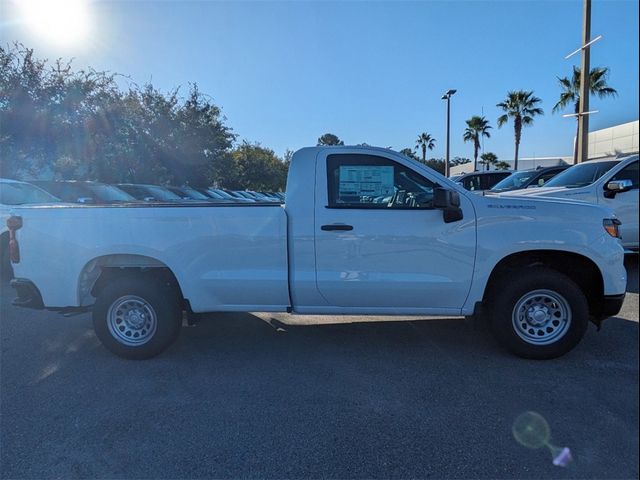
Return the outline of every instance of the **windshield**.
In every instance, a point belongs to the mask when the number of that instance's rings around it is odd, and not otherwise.
[[[233,199],[237,198],[220,189],[210,189],[212,188],[208,189],[209,192],[216,195],[221,198],[229,199]]]
[[[0,204],[11,205],[16,205],[38,203],[47,203],[58,202],[60,200],[36,186],[25,183],[10,183],[0,182]]]
[[[588,162],[572,166],[572,167],[559,174],[546,183],[544,187],[556,187],[577,188],[590,185],[612,168],[619,163],[619,159],[614,161],[596,162]]]
[[[182,189],[190,198],[198,200],[209,200],[210,198],[195,189],[191,187],[183,187]]]
[[[143,187],[149,194],[157,200],[168,201],[181,200],[181,197],[162,187],[149,185]]]
[[[497,183],[491,190],[496,190],[517,189],[521,188],[527,184],[537,173],[534,171],[523,171],[514,173]]]
[[[110,185],[92,184],[85,184],[86,188],[90,190],[94,195],[98,199],[102,201],[115,202],[129,202],[135,200],[134,197],[119,189]]]

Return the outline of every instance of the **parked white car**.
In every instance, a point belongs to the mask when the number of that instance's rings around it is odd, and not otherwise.
[[[368,147],[312,147],[295,152],[289,170],[285,206],[275,202],[190,204],[176,203],[111,206],[75,205],[56,207],[55,213],[35,207],[16,207],[9,222],[21,250],[14,258],[16,303],[24,307],[80,310],[92,308],[96,336],[114,353],[129,358],[147,358],[159,354],[177,338],[184,314],[231,311],[283,311],[312,314],[481,316],[488,319],[499,342],[516,354],[530,358],[554,358],[572,349],[583,337],[590,319],[598,322],[619,312],[626,292],[626,271],[614,213],[607,207],[560,199],[485,196],[474,194],[420,163],[392,151]]]
[[[594,160],[575,165],[551,179],[544,187],[505,193],[500,195],[536,197],[546,197],[567,198],[595,203],[611,208],[622,223],[620,230],[623,246],[629,251],[637,251],[639,247],[639,164],[638,155],[633,155],[622,158]]]

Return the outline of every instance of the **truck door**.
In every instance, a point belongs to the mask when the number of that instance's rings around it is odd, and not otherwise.
[[[400,156],[353,153],[331,154],[330,150],[321,150],[316,161],[315,255],[317,288],[329,305],[365,311],[376,310],[402,313],[449,309],[453,313],[462,307],[469,291],[473,273],[476,243],[475,215],[470,200],[461,195],[464,218],[458,222],[444,223],[442,211],[433,208],[433,192],[438,183],[426,172]]]

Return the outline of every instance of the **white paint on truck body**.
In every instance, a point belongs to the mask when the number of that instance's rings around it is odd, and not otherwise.
[[[167,266],[175,275],[183,294],[195,312],[232,311],[284,311],[290,308],[297,313],[468,315],[483,298],[488,279],[497,264],[511,254],[541,250],[573,253],[589,258],[601,272],[605,295],[624,294],[627,285],[621,242],[605,233],[602,219],[615,217],[612,210],[583,202],[553,199],[530,199],[501,196],[480,196],[469,192],[434,171],[391,150],[368,147],[317,147],[301,149],[294,155],[289,172],[285,205],[195,205],[65,206],[46,208],[17,207],[13,213],[22,216],[24,225],[17,233],[23,260],[14,266],[16,277],[31,280],[39,290],[47,308],[85,305],[86,280],[96,277],[86,274],[96,259],[120,255],[142,256]],[[463,219],[446,223],[441,209],[355,208],[329,205],[328,160],[331,155],[362,155],[388,162],[424,183],[458,192]],[[326,225],[347,225],[353,228],[344,231],[322,230]]]

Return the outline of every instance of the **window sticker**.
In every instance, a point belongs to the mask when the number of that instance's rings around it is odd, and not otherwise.
[[[353,200],[355,196],[360,200],[364,197],[375,197],[392,195],[394,191],[394,166],[339,166],[339,199],[345,201]]]

